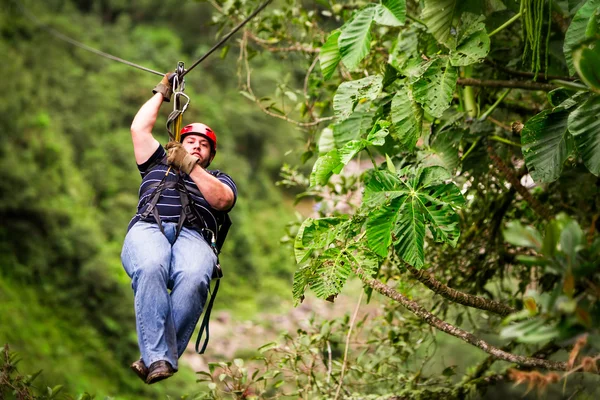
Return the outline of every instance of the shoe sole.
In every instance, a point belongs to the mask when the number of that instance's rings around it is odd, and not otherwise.
[[[146,380],[146,383],[150,385],[160,381],[168,378],[172,376],[174,373],[170,372],[171,373],[158,373],[154,375],[149,375]]]
[[[145,382],[146,382],[148,373],[147,370],[142,369],[141,366],[134,364],[133,363],[130,367],[130,368],[139,378]]]

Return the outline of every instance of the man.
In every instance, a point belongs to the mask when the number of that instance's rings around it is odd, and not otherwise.
[[[215,243],[219,226],[236,201],[237,189],[232,179],[222,172],[205,170],[216,155],[217,141],[214,132],[204,124],[196,123],[185,126],[181,131],[181,143],[169,142],[167,152],[151,134],[162,102],[169,101],[173,90],[166,74],[153,91],[154,95],[140,108],[131,125],[131,130],[135,159],[142,177],[139,193],[140,197],[136,214],[130,222],[124,243],[121,258],[125,270],[132,280],[138,339],[141,356],[131,367],[141,379],[150,384],[169,377],[177,371],[179,358],[185,349],[201,314],[207,298],[211,277],[217,262]]]

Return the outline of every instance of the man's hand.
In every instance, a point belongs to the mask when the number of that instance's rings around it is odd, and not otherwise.
[[[162,93],[164,102],[170,102],[171,97],[173,92],[172,82],[175,75],[174,73],[166,73],[163,77],[159,84],[151,91],[155,94],[158,93]]]
[[[189,175],[195,166],[199,163],[199,159],[192,155],[190,155],[180,143],[174,141],[170,141],[166,146],[167,152],[167,163],[175,167],[180,170]]]

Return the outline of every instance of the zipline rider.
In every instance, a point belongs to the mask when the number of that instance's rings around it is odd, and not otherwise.
[[[131,367],[141,379],[150,384],[171,376],[178,370],[178,360],[185,350],[206,302],[212,276],[217,264],[216,236],[220,225],[236,202],[237,188],[230,176],[217,170],[206,170],[216,154],[217,137],[209,127],[200,123],[187,124],[181,131],[181,143],[170,141],[164,150],[152,133],[162,101],[170,102],[172,87],[167,74],[153,91],[154,95],[140,108],[131,125],[131,130],[135,159],[142,177],[137,212],[129,224],[121,255],[123,267],[132,280],[138,340],[141,356]]]

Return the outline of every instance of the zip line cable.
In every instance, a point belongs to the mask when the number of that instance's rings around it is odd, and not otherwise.
[[[155,74],[160,76],[164,76],[164,73],[159,72],[128,61],[96,49],[75,40],[65,35],[40,21],[37,17],[27,10],[19,1],[15,0],[14,3],[19,7],[23,14],[31,20],[37,25],[56,37],[73,45],[101,56],[133,67],[141,70]]]
[[[161,76],[166,74],[153,70],[101,51],[73,39],[65,35],[40,21],[35,15],[30,12],[17,0],[13,0],[22,13],[37,25],[45,30],[54,36],[75,46],[91,52],[95,54],[124,64],[135,68]],[[202,56],[188,69],[183,72],[180,78],[182,78],[205,59],[209,56],[224,43],[234,34],[252,19],[269,4],[273,0],[267,0],[262,4],[243,21],[214,45],[209,51]]]
[[[269,4],[273,0],[267,0],[262,4],[251,14],[243,21],[231,31],[226,35],[218,42],[206,53],[195,62],[189,69],[185,70],[181,76],[182,78],[189,72],[205,59],[224,43],[234,34],[247,23],[252,19]]]

